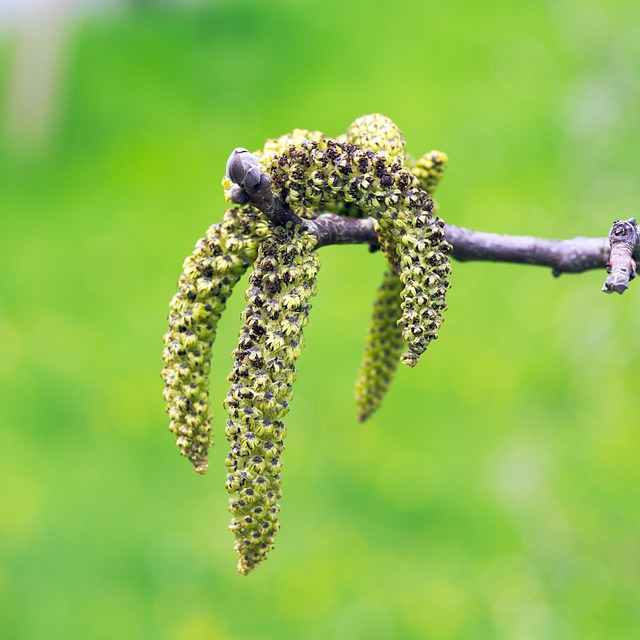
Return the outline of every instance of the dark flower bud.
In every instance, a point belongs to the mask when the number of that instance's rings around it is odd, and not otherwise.
[[[249,188],[256,187],[260,182],[260,177],[262,172],[259,165],[258,159],[246,149],[242,148],[236,148],[231,154],[227,162],[226,169],[227,176],[236,184],[244,188]]]

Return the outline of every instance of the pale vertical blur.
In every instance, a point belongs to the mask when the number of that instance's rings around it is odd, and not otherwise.
[[[72,0],[27,0],[21,5],[16,24],[16,49],[9,85],[6,124],[9,141],[15,146],[28,149],[39,148],[47,141],[54,129],[59,108],[64,62],[64,32]]]
[[[65,71],[69,53],[67,49],[69,24],[77,14],[98,10],[122,4],[121,0],[0,0],[0,37],[10,37],[14,43],[11,68],[9,76],[4,126],[10,146],[23,151],[36,151],[44,146],[55,132],[63,104]]]

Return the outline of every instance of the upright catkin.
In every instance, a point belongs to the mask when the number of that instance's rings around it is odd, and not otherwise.
[[[362,148],[375,152],[384,152],[392,159],[402,163],[406,161],[405,141],[401,131],[391,119],[377,113],[363,116],[357,119],[349,126],[346,136],[346,141]]]
[[[228,378],[231,385],[225,403],[228,413],[226,435],[231,445],[226,464],[228,469],[227,488],[233,496],[230,500],[231,522],[230,527],[236,539],[235,548],[240,557],[238,567],[239,573],[248,574],[273,548],[275,534],[279,528],[280,471],[286,430],[282,420],[289,411],[293,383],[297,377],[295,363],[304,345],[303,328],[307,324],[311,298],[315,293],[319,263],[314,248],[316,241],[313,236],[299,229],[277,229],[260,247],[246,294],[247,306],[242,315],[243,324],[239,337],[233,368]]]
[[[185,260],[179,282],[179,289],[170,302],[169,329],[163,338],[164,344],[162,377],[165,383],[164,396],[167,412],[171,420],[169,428],[175,435],[181,454],[188,458],[197,472],[203,474],[208,468],[208,450],[212,442],[211,411],[208,392],[212,345],[215,339],[218,322],[235,285],[255,258],[259,244],[268,231],[268,226],[262,214],[249,206],[228,209],[221,223],[212,225],[204,238],[198,241],[192,254]]]
[[[411,173],[418,179],[422,188],[431,196],[439,184],[443,176],[447,166],[448,158],[446,154],[436,150],[432,150],[419,158],[410,168]]]
[[[385,116],[376,113],[363,116],[357,119],[349,126],[345,135],[341,136],[338,140],[375,153],[383,152],[391,159],[402,164],[408,160],[405,151],[405,142],[400,130],[392,120]],[[328,199],[322,202],[324,208],[343,217],[359,218],[366,217],[368,214],[361,210],[355,201],[348,201],[343,198],[343,194],[337,192],[334,200]]]

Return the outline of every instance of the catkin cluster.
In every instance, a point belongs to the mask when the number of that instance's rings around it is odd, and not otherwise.
[[[211,415],[208,390],[212,348],[218,322],[235,285],[253,262],[239,336],[225,404],[228,416],[225,432],[231,448],[226,460],[231,519],[241,573],[248,573],[271,551],[279,525],[280,475],[286,430],[283,420],[289,409],[296,372],[296,361],[304,345],[303,329],[307,323],[311,296],[315,294],[318,265],[315,237],[302,227],[274,227],[265,215],[247,203],[227,210],[221,223],[212,225],[184,263],[178,291],[171,301],[163,358],[164,399],[178,446],[199,474],[207,471],[207,453],[212,440]],[[236,187],[226,175],[222,183],[229,202],[232,189],[242,189],[238,202],[251,202],[248,190],[270,184],[261,174],[268,174],[273,192],[302,219],[310,220],[327,210],[348,217],[372,216],[380,245],[388,263],[374,306],[356,391],[359,419],[366,420],[380,405],[400,360],[413,366],[435,336],[442,321],[449,271],[448,250],[441,220],[434,214],[431,196],[446,166],[446,155],[433,150],[415,162],[405,153],[405,143],[399,128],[388,118],[375,114],[357,119],[340,138],[327,138],[320,132],[300,129],[267,141],[263,149],[252,154],[240,149],[240,161],[229,165]]]
[[[289,410],[293,384],[297,376],[295,363],[303,347],[303,328],[307,323],[311,296],[315,294],[318,259],[313,250],[316,238],[298,230],[278,229],[271,238],[262,243],[250,279],[246,298],[248,305],[242,316],[243,322],[232,371],[228,378],[231,386],[225,402],[228,413],[226,436],[232,445],[226,463],[228,469],[227,488],[234,496],[230,501],[232,520],[230,527],[236,538],[235,547],[240,557],[238,568],[241,573],[247,573],[266,556],[273,546],[274,537],[279,527],[277,515],[279,510],[281,457],[284,449],[285,426],[282,420]]]

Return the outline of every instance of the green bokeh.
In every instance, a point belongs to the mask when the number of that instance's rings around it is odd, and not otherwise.
[[[324,247],[320,280],[288,426],[281,533],[269,560],[249,577],[238,576],[226,509],[222,399],[243,300],[237,293],[221,322],[212,383],[217,435],[208,477],[197,477],[178,456],[163,411],[159,368],[166,314],[184,256],[225,207],[219,182],[230,149],[261,147],[263,140],[300,126],[339,135],[357,115],[380,111],[398,122],[414,155],[437,147],[449,153],[450,167],[438,194],[445,220],[481,230],[562,237],[605,234],[613,218],[634,216],[640,195],[637,166],[640,143],[640,5],[624,1],[464,2],[224,1],[172,10],[148,8],[79,23],[70,34],[58,129],[45,149],[27,154],[5,135],[0,152],[0,487],[0,637],[62,639],[335,639],[533,640],[636,639],[640,623],[640,434],[636,377],[640,348],[640,300],[634,287],[622,298],[599,294],[602,272],[552,279],[546,269],[456,262],[446,323],[417,369],[400,371],[384,407],[367,425],[357,425],[352,397],[368,316],[384,262],[363,247]],[[0,49],[2,113],[14,58],[10,39]]]

